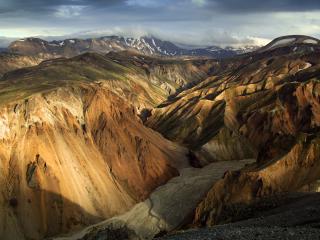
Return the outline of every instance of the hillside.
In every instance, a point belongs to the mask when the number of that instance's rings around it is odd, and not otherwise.
[[[194,221],[199,224],[210,225],[219,223],[223,214],[223,207],[234,204],[247,203],[257,198],[284,191],[296,191],[305,185],[310,184],[319,179],[319,141],[318,134],[320,121],[318,121],[320,64],[318,56],[320,51],[319,41],[309,40],[304,36],[288,36],[274,41],[271,45],[276,46],[241,57],[228,60],[222,63],[224,70],[215,74],[196,86],[181,93],[172,100],[164,103],[154,110],[151,117],[147,120],[147,125],[160,132],[168,138],[192,149],[203,162],[246,158],[251,157],[257,158],[257,163],[242,171],[226,173],[223,179],[216,183],[201,204],[197,208]],[[286,38],[288,43],[282,44]]]
[[[106,54],[86,53],[70,58],[60,58],[43,61],[39,65],[7,72],[0,80],[0,169],[4,173],[0,178],[0,238],[21,240],[54,237],[58,239],[149,239],[162,236],[185,227],[196,226],[205,227],[254,217],[266,203],[268,211],[280,205],[273,203],[275,196],[295,192],[317,190],[320,170],[319,131],[320,122],[319,113],[320,43],[312,37],[294,35],[276,39],[265,47],[253,52],[221,60],[174,58],[162,58],[142,55],[135,51],[111,52]],[[287,212],[280,208],[279,213],[286,222]],[[230,226],[230,231],[236,231],[244,224]],[[317,196],[305,200],[316,204]],[[278,225],[274,225],[274,231],[284,232]],[[224,232],[225,228],[217,228],[216,233]],[[301,203],[308,196],[301,196]]]
[[[0,127],[0,153],[2,174],[0,180],[1,189],[0,208],[1,238],[20,239],[39,239],[71,231],[126,211],[135,203],[146,198],[152,190],[178,174],[177,168],[181,163],[188,164],[185,150],[165,139],[153,131],[143,126],[134,108],[123,99],[99,84],[86,81],[78,81],[58,86],[44,85],[31,85],[28,95],[19,88],[10,94],[20,97],[1,102]],[[28,81],[19,77],[17,81]],[[30,84],[26,83],[18,87],[24,87]]]
[[[184,148],[165,139],[159,134],[144,126],[138,115],[146,107],[152,108],[167,98],[170,92],[193,81],[200,81],[205,78],[215,61],[203,60],[165,60],[143,56],[132,52],[122,52],[117,54],[113,53],[105,56],[94,53],[88,53],[68,59],[64,58],[44,61],[38,65],[5,73],[0,82],[0,128],[0,152],[2,175],[0,179],[1,190],[0,205],[0,238],[21,239],[39,239],[69,232],[125,212],[136,203],[147,198],[153,190],[178,174],[181,166],[189,166],[188,151]]]
[[[34,66],[38,64],[42,61],[42,59],[37,57],[27,56],[20,55],[14,54],[4,53],[0,53],[0,77],[1,77],[7,72],[21,68],[27,67]]]
[[[176,89],[194,81],[196,82],[206,78],[211,66],[216,62],[209,60],[192,60],[188,61],[178,60],[163,60],[155,58],[150,58],[131,52],[124,52],[117,54],[111,54],[104,56],[94,53],[88,53],[69,59],[62,58],[53,60],[47,60],[36,66],[7,73],[0,82],[2,94],[0,96],[2,103],[16,99],[24,98],[36,92],[49,90],[79,82],[95,83],[107,88],[128,100],[140,109],[151,107],[155,106],[166,99]]]

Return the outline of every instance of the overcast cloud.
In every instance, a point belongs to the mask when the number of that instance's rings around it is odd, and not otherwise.
[[[158,37],[186,44],[201,45],[209,45],[213,44],[222,45],[265,44],[268,40],[282,35],[295,34],[305,34],[320,38],[320,0],[269,0],[265,1],[249,0],[106,0],[0,0],[0,38],[19,38],[31,36],[44,36],[48,38],[83,37],[115,34],[129,36],[154,35]]]

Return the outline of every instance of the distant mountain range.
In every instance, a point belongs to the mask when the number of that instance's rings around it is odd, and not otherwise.
[[[87,52],[107,53],[114,51],[116,52],[126,50],[133,50],[145,55],[174,57],[183,56],[191,56],[217,58],[225,58],[252,51],[259,48],[256,46],[248,46],[240,48],[226,47],[224,48],[216,46],[205,47],[201,48],[188,49],[180,47],[173,43],[168,41],[164,41],[153,37],[129,38],[114,36],[109,36],[105,37],[84,39],[70,39],[55,41],[47,41],[37,38],[27,38],[15,41],[10,44],[8,48],[9,52],[27,55],[46,57],[72,57]]]

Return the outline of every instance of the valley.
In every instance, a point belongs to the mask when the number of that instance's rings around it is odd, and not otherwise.
[[[118,37],[111,37],[92,40],[72,40],[45,42],[40,39],[25,39],[11,43],[11,53],[0,53],[0,186],[0,238],[13,240],[68,239],[209,239],[213,236],[231,240],[239,232],[247,239],[262,231],[261,239],[265,239],[271,229],[276,236],[286,238],[292,231],[297,240],[302,236],[319,237],[318,220],[307,207],[304,212],[297,209],[305,203],[317,212],[319,198],[317,181],[320,177],[319,113],[320,41],[309,36],[294,35],[277,38],[264,47],[219,58],[202,54],[162,54],[140,46],[141,42],[174,48],[167,42],[141,38],[140,42]],[[296,222],[289,222],[291,209],[295,209]]]

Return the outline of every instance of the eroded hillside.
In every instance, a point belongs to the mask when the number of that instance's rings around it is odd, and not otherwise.
[[[159,134],[144,126],[138,116],[140,110],[146,107],[152,107],[165,100],[171,91],[192,81],[199,81],[206,77],[211,65],[207,60],[182,61],[178,60],[162,60],[150,58],[128,52],[117,55],[113,54],[106,56],[89,53],[69,59],[47,60],[36,66],[6,73],[1,80],[0,153],[2,174],[0,179],[1,189],[1,205],[0,236],[5,238],[20,239],[28,238],[39,239],[71,231],[124,212],[138,202],[148,197],[152,190],[178,174],[178,167],[188,165],[187,150],[165,139]]]
[[[147,125],[155,129],[171,140],[179,142],[192,149],[205,161],[240,159],[244,157],[257,157],[257,163],[239,172],[226,173],[223,179],[214,185],[212,189],[196,211],[195,222],[209,225],[218,223],[224,207],[229,204],[246,203],[259,197],[286,191],[296,191],[303,186],[319,179],[319,140],[318,136],[319,126],[319,79],[320,75],[319,44],[312,39],[290,36],[285,43],[283,38],[276,40],[268,46],[280,45],[242,57],[244,64],[240,64],[241,58],[234,59],[224,63],[225,70],[211,77],[192,88],[179,94],[175,99],[166,102],[153,111],[152,115],[148,120]]]
[[[102,220],[106,220],[64,239],[84,239],[111,236],[122,236],[132,239],[152,238],[180,228],[188,224],[211,225],[232,221],[238,216],[233,210],[274,194],[297,191],[320,178],[319,125],[319,103],[320,50],[319,41],[305,36],[290,36],[277,39],[258,51],[222,61],[204,60],[159,59],[145,56],[132,52],[110,53],[104,56],[92,53],[88,53],[68,59],[63,58],[45,61],[37,66],[6,73],[0,82],[0,137],[1,179],[0,237],[40,239],[71,232]]]
[[[143,126],[136,114],[135,109],[115,94],[95,84],[80,84],[73,87],[64,87],[45,93],[35,94],[26,99],[9,103],[1,107],[0,124],[1,128],[0,138],[1,176],[0,182],[1,186],[1,229],[0,234],[1,238],[20,239],[24,236],[29,239],[37,239],[67,232],[126,211],[135,203],[147,197],[152,190],[177,174],[178,161],[185,161],[185,150],[166,140],[153,131]]]

